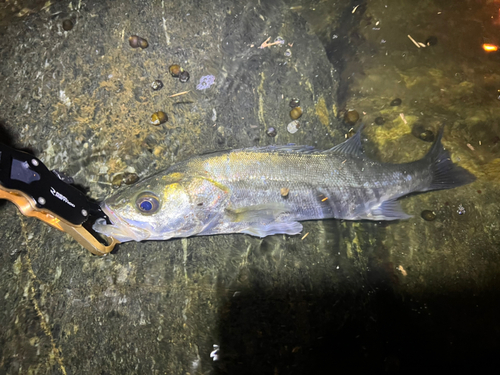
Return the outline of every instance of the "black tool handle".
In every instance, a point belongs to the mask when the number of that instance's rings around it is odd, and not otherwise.
[[[61,180],[57,175],[52,172],[38,159],[29,153],[17,150],[0,143],[0,183],[4,188],[21,191],[35,200],[38,207],[48,210],[72,224],[77,225],[83,224],[90,216],[101,217],[109,221],[107,217],[102,211],[98,203],[90,201],[84,194],[74,187]]]

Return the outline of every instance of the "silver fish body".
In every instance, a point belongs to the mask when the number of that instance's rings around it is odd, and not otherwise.
[[[112,225],[99,221],[94,226],[94,230],[121,241],[164,240],[177,237],[234,233],[244,233],[261,237],[281,233],[292,235],[300,233],[303,227],[298,221],[333,218],[349,220],[390,220],[405,219],[411,217],[402,211],[397,199],[410,193],[457,187],[473,181],[475,177],[464,169],[453,164],[440,142],[442,135],[442,128],[435,142],[425,157],[418,161],[402,164],[390,164],[373,161],[364,156],[361,145],[360,132],[345,142],[326,151],[315,151],[310,148],[298,146],[274,146],[238,150],[193,157],[118,193],[104,201],[102,208],[111,220]]]

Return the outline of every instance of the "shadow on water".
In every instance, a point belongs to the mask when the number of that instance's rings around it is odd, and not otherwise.
[[[0,120],[0,142],[5,144],[10,147],[15,148],[21,151],[27,152],[36,156],[40,153],[29,143],[23,143],[23,139],[19,137],[19,135],[14,133],[12,126],[8,126],[4,120]]]
[[[265,239],[250,253],[248,272],[242,271],[244,288],[231,288],[221,299],[225,301],[220,311],[218,360],[214,362],[215,374],[286,374],[325,373],[405,373],[414,374],[485,369],[492,364],[500,363],[497,356],[499,325],[494,317],[500,309],[499,280],[494,278],[481,290],[463,285],[448,288],[437,284],[422,288],[419,293],[409,292],[406,286],[406,271],[400,272],[392,261],[385,230],[397,224],[368,222],[354,223],[329,220],[317,225],[306,225],[305,230],[317,240],[318,247],[308,245],[300,239],[291,240],[286,246],[287,254],[280,253],[280,240],[277,236]],[[310,252],[323,252],[322,266],[306,263]],[[286,258],[292,256],[293,262],[287,263]],[[295,267],[293,271],[287,270],[287,266]]]
[[[471,290],[445,295],[430,292],[419,297],[427,302],[424,308],[412,295],[395,293],[383,284],[370,292],[326,288],[322,293],[303,293],[277,289],[268,291],[257,288],[247,291],[243,291],[224,306],[220,322],[221,338],[220,361],[215,362],[216,374],[255,374],[259,373],[280,374],[303,374],[316,371],[363,373],[431,373],[482,369],[499,362],[497,355],[499,324],[491,324],[492,315],[488,311],[498,311],[500,294],[495,286],[476,294]]]
[[[350,84],[350,76],[356,73],[363,73],[359,70],[352,70],[353,62],[356,58],[358,48],[363,41],[363,37],[359,32],[359,25],[366,10],[366,3],[353,1],[350,7],[346,7],[341,17],[337,28],[331,31],[323,31],[319,36],[324,46],[326,55],[334,68],[340,72],[340,78],[339,87],[337,93],[337,101],[339,108],[343,108],[348,98],[348,91]],[[357,10],[353,13],[354,8]]]

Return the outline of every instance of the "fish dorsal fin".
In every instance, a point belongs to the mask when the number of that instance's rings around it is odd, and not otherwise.
[[[313,153],[317,152],[314,146],[298,145],[292,143],[287,145],[271,145],[259,147],[252,147],[232,150],[231,152],[251,152],[256,153],[260,152],[264,153],[273,152],[281,152],[292,153],[297,152],[309,154],[307,153]]]
[[[310,154],[322,152],[317,150],[316,150],[314,146],[301,145],[297,145],[292,143],[285,145],[273,145],[248,147],[236,149],[219,150],[215,151],[205,152],[199,155],[200,156],[205,157],[221,155],[232,153],[244,152],[259,153],[299,153]]]
[[[337,153],[341,153],[346,155],[361,156],[364,152],[361,141],[361,134],[363,127],[364,129],[364,124],[362,124],[354,136],[353,136],[342,143],[333,147],[325,152],[331,153],[332,152]]]

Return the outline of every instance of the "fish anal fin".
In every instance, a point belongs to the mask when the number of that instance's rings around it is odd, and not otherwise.
[[[374,207],[366,214],[359,217],[360,219],[377,220],[402,220],[407,219],[413,217],[407,214],[403,211],[399,202],[395,200],[388,200],[383,202],[379,205]]]
[[[298,234],[302,231],[303,227],[299,222],[274,222],[267,224],[258,224],[252,225],[240,231],[241,233],[245,233],[254,236],[260,237],[264,237],[276,234],[281,234],[294,235]]]

